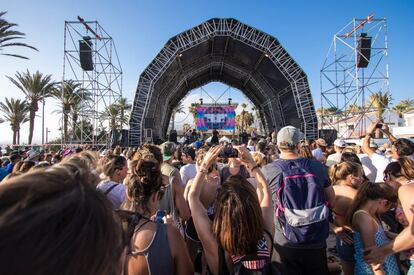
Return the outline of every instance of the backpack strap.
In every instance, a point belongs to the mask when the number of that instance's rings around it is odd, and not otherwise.
[[[106,195],[108,195],[115,187],[119,185],[119,183],[116,183],[114,184],[107,189],[104,193]]]
[[[272,235],[268,230],[264,229],[264,233],[269,237],[270,241],[270,259],[272,258],[273,252],[273,239]]]

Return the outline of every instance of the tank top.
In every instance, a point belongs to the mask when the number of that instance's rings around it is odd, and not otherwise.
[[[364,249],[360,233],[358,231],[354,231],[354,240],[355,252],[354,256],[355,260],[355,274],[365,274],[363,275],[373,274],[371,267],[364,261],[363,256],[364,258],[363,251]],[[359,213],[364,213],[368,215],[373,219],[377,226],[377,230],[375,233],[375,243],[377,247],[387,244],[389,241],[384,232],[382,225],[377,222],[369,213],[363,210],[358,210],[353,214],[353,218]],[[387,257],[382,265],[385,274],[390,275],[399,274],[399,270],[395,255],[391,255]]]
[[[174,178],[172,175],[176,168],[168,164],[163,164],[161,168],[161,170],[164,175],[169,177],[169,181],[168,185],[164,186],[165,189],[164,194],[162,198],[159,202],[159,206],[158,209],[164,211],[172,217],[177,228],[178,228],[182,235],[184,235],[183,231],[184,232],[182,224],[180,219],[175,208],[174,200],[174,196],[172,188],[172,186]]]
[[[131,251],[131,255],[135,256],[137,255],[144,256],[147,262],[149,274],[174,274],[174,262],[171,253],[168,240],[167,230],[167,226],[164,224],[157,223],[157,228],[152,240],[148,246],[148,247],[143,250],[139,251]]]

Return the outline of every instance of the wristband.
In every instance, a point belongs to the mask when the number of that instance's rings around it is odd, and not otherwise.
[[[202,173],[207,174],[208,173],[208,169],[204,168],[205,167],[200,167],[198,171]]]

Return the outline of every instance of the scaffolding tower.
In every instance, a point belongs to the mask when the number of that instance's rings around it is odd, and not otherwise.
[[[78,21],[65,21],[64,36],[64,52],[62,86],[64,82],[71,81],[80,85],[80,91],[73,93],[69,96],[72,102],[71,106],[62,112],[62,122],[65,118],[68,122],[70,130],[67,136],[64,135],[63,123],[61,124],[62,136],[62,144],[70,143],[98,145],[107,145],[109,141],[111,128],[109,120],[113,119],[110,113],[110,106],[118,101],[122,96],[122,70],[113,38],[109,35],[97,21],[86,21],[78,16]]]
[[[319,129],[336,129],[340,138],[358,138],[365,134],[367,124],[375,119],[367,113],[375,111],[369,100],[370,95],[377,93],[388,96],[389,91],[387,28],[387,22],[385,18],[375,19],[371,15],[364,19],[354,19],[333,36],[332,42],[320,72],[321,90],[321,109],[317,110]]]

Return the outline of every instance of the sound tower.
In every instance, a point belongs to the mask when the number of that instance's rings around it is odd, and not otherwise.
[[[175,130],[170,130],[169,137],[168,141],[172,142],[177,143],[177,131]]]
[[[357,63],[357,67],[360,68],[366,68],[368,65],[370,59],[371,51],[371,37],[367,37],[367,33],[361,33],[359,38],[358,41]]]
[[[92,58],[92,51],[91,46],[92,48],[92,42],[90,37],[83,37],[83,40],[79,40],[80,61],[81,66],[83,70],[88,71],[92,71],[94,68],[94,66]]]
[[[119,145],[122,147],[128,147],[129,145],[128,137],[129,135],[129,131],[125,129],[122,129],[120,133],[120,138]]]

